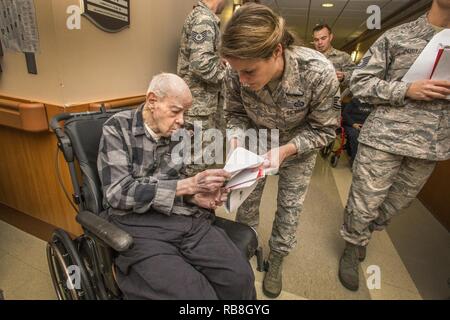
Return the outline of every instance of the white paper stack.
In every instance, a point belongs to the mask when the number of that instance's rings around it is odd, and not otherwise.
[[[225,208],[228,213],[236,212],[239,207],[246,199],[256,187],[258,181],[265,176],[263,168],[264,158],[243,148],[236,148],[231,155],[224,168],[225,171],[229,172],[232,176],[225,187],[231,190],[226,203]]]
[[[437,80],[446,80],[450,81],[449,57],[450,37],[450,29],[444,29],[433,37],[424,49],[408,71],[402,79],[402,81],[410,83],[420,80],[430,79]],[[440,49],[444,52],[440,55],[439,53]],[[449,95],[446,99],[450,99]]]

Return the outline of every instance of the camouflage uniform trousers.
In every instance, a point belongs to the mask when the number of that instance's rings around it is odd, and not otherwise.
[[[304,201],[316,161],[317,152],[315,151],[299,156],[294,156],[289,158],[283,162],[279,170],[278,190],[277,201],[277,209],[272,227],[271,237],[269,241],[269,245],[270,249],[285,256],[295,247],[297,242],[296,233],[298,225],[299,215],[302,210]],[[265,183],[265,179],[260,181],[255,189],[237,211],[236,221],[243,223],[255,228],[258,226],[259,222],[260,203]],[[266,212],[263,214],[270,214]]]
[[[347,242],[366,247],[371,237],[371,232],[368,226],[372,225],[373,230],[382,231],[394,216],[401,210],[408,207],[416,197],[432,173],[436,165],[436,161],[425,160],[393,154],[376,149],[364,144],[360,144],[353,166],[353,179],[347,204],[344,214],[344,223],[341,229],[341,235]]]
[[[201,128],[203,132],[202,141],[194,139],[192,144],[191,155],[193,155],[191,163],[186,166],[186,172],[189,177],[196,175],[196,174],[205,170],[214,168],[223,167],[223,164],[206,164],[203,158],[203,151],[205,147],[209,144],[215,142],[208,139],[206,139],[204,135],[207,130],[215,128],[220,129],[221,123],[221,114],[218,109],[216,113],[209,115],[184,115],[184,122],[190,124],[187,126],[190,130],[194,122],[201,122],[202,127]],[[201,148],[202,152],[200,154],[195,150],[200,150],[200,146],[193,145],[200,142],[202,144]],[[223,136],[223,140],[225,140],[225,136]],[[195,163],[201,161],[202,163]]]

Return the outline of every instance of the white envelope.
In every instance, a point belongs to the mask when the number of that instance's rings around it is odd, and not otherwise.
[[[259,166],[263,164],[264,160],[262,157],[241,147],[237,147],[230,156],[225,165],[224,170],[232,174],[232,176],[242,170],[250,168],[254,168]]]
[[[261,177],[262,174],[260,168],[253,168],[251,169],[246,169],[239,172],[234,175],[228,182],[225,187],[232,190],[234,189],[238,189],[248,187],[252,185],[257,179]]]
[[[225,208],[228,213],[232,213],[236,212],[242,203],[244,202],[257,186],[257,182],[256,182],[251,185],[251,186],[244,188],[233,190],[232,190],[228,196],[227,201],[225,204]]]

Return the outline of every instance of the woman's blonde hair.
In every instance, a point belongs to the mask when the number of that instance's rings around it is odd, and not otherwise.
[[[225,58],[252,59],[260,58],[265,59],[271,57],[278,45],[281,44],[285,50],[295,43],[295,38],[287,29],[285,20],[276,14],[268,7],[264,5],[253,3],[247,3],[236,11],[227,25],[221,39],[220,52],[221,56]]]

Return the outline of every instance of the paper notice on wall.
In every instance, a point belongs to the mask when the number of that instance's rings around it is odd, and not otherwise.
[[[36,53],[39,48],[39,39],[37,27],[35,9],[33,0],[0,0],[0,33],[1,41],[5,49],[8,49],[20,52],[25,52]]]
[[[10,49],[16,51],[20,51],[19,38],[19,30],[18,23],[17,14],[14,3],[8,0],[0,0],[0,32],[1,40],[4,49]]]

